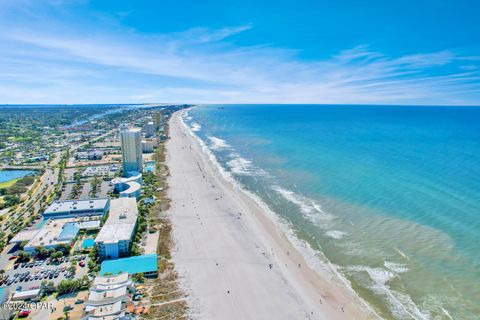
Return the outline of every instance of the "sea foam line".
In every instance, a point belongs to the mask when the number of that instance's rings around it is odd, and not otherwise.
[[[340,239],[344,238],[344,237],[347,233],[343,231],[335,230],[331,230],[329,231],[328,231],[324,234],[327,236],[334,239]]]
[[[214,150],[218,150],[231,148],[231,147],[225,140],[212,136],[207,136],[210,141],[211,141],[210,148],[212,148]]]
[[[366,272],[373,283],[372,285],[368,286],[372,291],[379,295],[385,296],[389,304],[387,305],[396,319],[406,319],[425,320],[429,319],[429,316],[423,313],[414,302],[409,295],[401,293],[390,288],[390,287],[387,283],[394,278],[399,276],[399,274],[392,270],[385,268],[362,266],[352,266],[344,268],[349,272],[352,273]],[[404,265],[384,262],[391,267],[396,267],[397,271],[404,272],[409,271],[404,267],[400,267]]]
[[[192,125],[191,130],[195,132],[197,132],[201,130],[201,125],[197,123],[192,123]]]
[[[282,196],[282,197],[299,207],[301,212],[312,222],[317,224],[323,220],[330,220],[334,218],[334,216],[322,210],[320,205],[313,200],[291,191],[276,185],[272,189]]]
[[[257,195],[242,187],[234,177],[221,166],[216,157],[207,146],[202,139],[199,138],[184,121],[182,115],[179,118],[184,130],[188,134],[200,145],[202,151],[217,169],[223,178],[234,186],[234,188],[244,193],[257,203],[264,213],[266,217],[270,219],[286,236],[288,240],[293,246],[303,257],[310,268],[318,273],[328,279],[332,276],[355,298],[361,303],[360,307],[363,307],[363,311],[368,312],[372,315],[376,316],[378,319],[382,319],[367,301],[362,298],[352,287],[350,282],[339,270],[338,266],[330,262],[323,252],[313,249],[309,243],[297,237],[290,223],[277,214]]]

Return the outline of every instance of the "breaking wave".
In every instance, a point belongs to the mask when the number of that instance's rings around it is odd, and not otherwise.
[[[275,191],[285,199],[299,207],[300,211],[303,213],[306,218],[315,223],[317,223],[322,220],[330,220],[334,218],[334,216],[322,210],[320,205],[315,201],[294,192],[281,187],[277,185],[272,188]]]
[[[328,231],[324,234],[327,236],[334,239],[342,239],[347,233],[343,231],[335,230],[331,230],[329,231]]]
[[[197,123],[192,123],[191,130],[195,132],[197,132],[201,130],[201,125]]]
[[[232,147],[228,144],[227,144],[225,140],[212,136],[208,136],[209,141],[210,139],[211,145],[210,143],[210,148],[214,150],[218,150],[231,148]]]
[[[409,295],[394,290],[387,284],[392,280],[398,277],[400,273],[403,273],[409,271],[403,265],[385,261],[386,268],[379,267],[355,266],[347,267],[346,271],[354,276],[362,273],[367,274],[371,282],[365,286],[377,294],[383,296],[388,302],[387,306],[396,319],[407,319],[426,320],[430,318],[428,314],[423,313],[414,302]]]

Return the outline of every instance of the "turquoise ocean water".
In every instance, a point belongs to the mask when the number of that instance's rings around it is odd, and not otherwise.
[[[195,107],[183,119],[194,133],[206,144],[222,166],[246,189],[256,194],[293,229],[297,237],[309,243],[318,253],[318,259],[330,261],[350,283],[354,290],[383,317],[389,319],[480,319],[480,108],[472,107],[342,106],[317,105],[217,105]]]

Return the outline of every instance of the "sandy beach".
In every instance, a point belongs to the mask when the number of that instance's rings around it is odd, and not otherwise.
[[[259,204],[235,184],[225,179],[194,137],[190,135],[180,118],[181,112],[176,112],[170,120],[170,139],[167,144],[167,163],[170,171],[169,182],[169,194],[172,204],[169,214],[172,221],[174,247],[172,256],[180,278],[181,285],[188,295],[188,304],[191,316],[196,319],[372,319],[356,296],[331,275],[322,275],[307,266],[305,259],[288,240],[286,236],[268,216]]]

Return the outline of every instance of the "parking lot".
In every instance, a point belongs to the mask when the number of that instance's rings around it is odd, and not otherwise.
[[[62,279],[69,279],[80,278],[87,274],[88,270],[87,264],[89,259],[88,255],[76,255],[78,256],[65,257],[58,261],[53,262],[49,259],[43,260],[39,260],[25,263],[25,262],[16,264],[12,269],[6,271],[0,281],[1,283],[1,287],[9,287],[11,291],[19,291],[39,288],[42,282],[42,281],[53,282],[56,286]],[[77,260],[76,267],[76,271],[73,273],[68,272],[67,268],[71,266],[71,259],[75,259]]]

